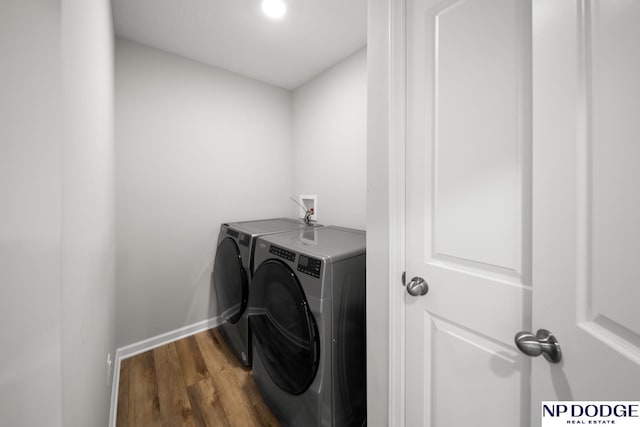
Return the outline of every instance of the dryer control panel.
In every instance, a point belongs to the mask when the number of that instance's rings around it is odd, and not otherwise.
[[[292,262],[295,260],[295,253],[279,247],[271,245],[269,249],[270,253],[278,256]]]
[[[309,257],[300,254],[297,269],[298,271],[312,276],[318,278],[320,277],[321,264],[321,260]]]

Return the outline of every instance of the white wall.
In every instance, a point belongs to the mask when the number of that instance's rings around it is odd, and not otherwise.
[[[318,196],[318,221],[326,225],[330,224],[365,229],[366,225],[366,135],[367,105],[366,101],[367,79],[367,66],[366,47],[296,89],[293,93],[293,127],[294,149],[293,165],[295,198],[302,194],[313,194]]]
[[[61,173],[60,155],[62,143],[61,131],[60,42],[60,1],[42,0],[3,0],[0,6],[0,179],[0,426],[62,426],[61,397]]]
[[[64,138],[62,152],[62,332],[63,425],[77,427],[106,425],[109,413],[110,389],[107,385],[106,364],[107,353],[114,355],[115,341],[115,243],[113,101],[113,35],[110,0],[62,0],[62,34]]]
[[[154,49],[119,39],[116,45],[116,181],[118,346],[123,346],[216,316],[214,295],[210,293],[210,278],[219,227],[222,222],[291,215],[292,175],[291,96],[290,92]]]
[[[113,352],[114,244],[112,102],[112,38],[109,0],[90,2],[71,0],[7,0],[0,3],[0,54],[2,58],[0,81],[0,339],[0,426],[76,426],[105,425],[108,419],[109,391],[106,382],[105,354]]]

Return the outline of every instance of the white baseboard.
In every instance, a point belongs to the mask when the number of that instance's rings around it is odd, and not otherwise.
[[[109,419],[109,427],[115,427],[120,369],[120,364],[122,360],[161,346],[221,325],[223,321],[221,317],[215,317],[165,333],[117,349],[115,355],[115,361],[114,371],[112,379],[111,401]]]

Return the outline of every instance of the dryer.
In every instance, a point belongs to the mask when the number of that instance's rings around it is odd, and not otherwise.
[[[255,255],[255,267],[249,305],[253,345],[253,373],[255,382],[265,401],[283,426],[360,426],[366,424],[365,298],[366,236],[364,231],[329,226],[311,230],[258,237]]]
[[[288,218],[272,219],[226,223],[222,224],[220,228],[212,278],[213,285],[217,300],[217,313],[223,318],[224,322],[221,326],[222,333],[231,349],[245,366],[251,366],[251,342],[246,310],[247,306],[255,246],[257,237],[268,234],[294,230],[303,230],[315,227],[309,226],[302,221]]]

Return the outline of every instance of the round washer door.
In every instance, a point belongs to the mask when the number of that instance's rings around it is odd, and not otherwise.
[[[245,271],[242,265],[242,260],[238,246],[234,240],[230,238],[225,238],[219,245],[216,252],[214,266],[214,284],[218,305],[218,311],[225,320],[233,324],[237,323],[246,309],[248,298],[248,279]]]
[[[278,260],[267,260],[258,267],[252,279],[251,309],[252,313],[249,320],[255,343],[255,348],[271,380],[284,391],[296,396],[306,391],[313,381],[317,372],[320,354],[320,348],[317,325],[308,305],[304,292],[294,272],[285,264]]]

